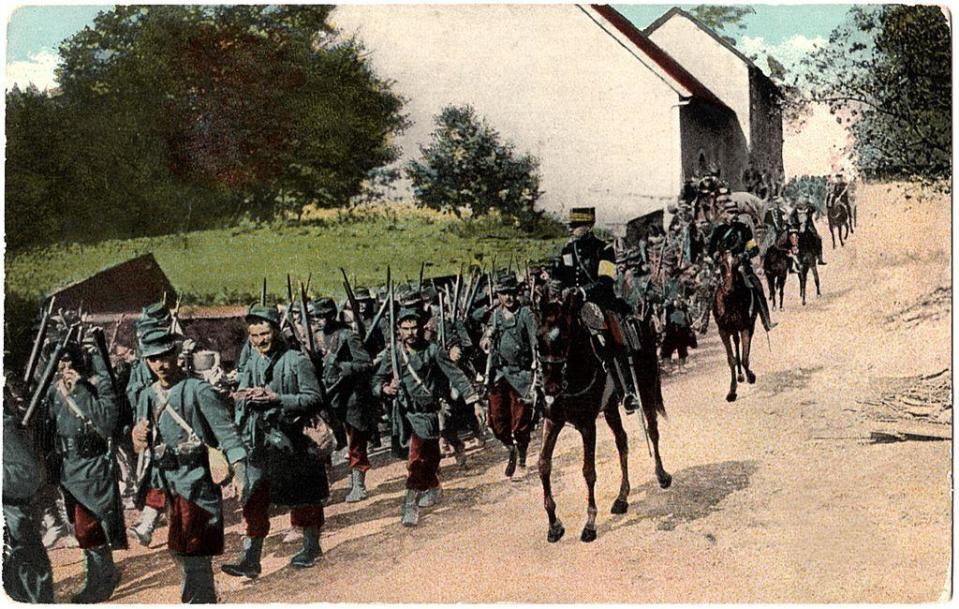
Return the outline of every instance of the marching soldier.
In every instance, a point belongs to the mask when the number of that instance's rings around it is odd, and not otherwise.
[[[375,423],[369,391],[369,380],[372,369],[372,359],[353,330],[344,323],[337,320],[337,310],[335,302],[330,298],[321,298],[315,301],[313,322],[317,328],[317,347],[322,357],[322,377],[330,407],[337,419],[344,422],[348,440],[351,489],[345,498],[346,502],[357,502],[367,498],[365,476],[370,467],[368,447],[370,433]]]
[[[152,536],[161,516],[166,510],[166,496],[160,487],[152,486],[146,489],[138,489],[136,507],[140,509],[138,521],[127,530],[142,546],[148,547],[152,541]],[[152,386],[156,378],[141,352],[132,366],[126,389],[127,398],[131,406],[136,407],[139,403],[140,395]],[[171,328],[173,318],[162,301],[143,308],[140,319],[135,324],[136,334],[138,342],[147,333],[155,329],[167,330]]]
[[[279,315],[275,307],[251,305],[246,316],[251,352],[247,364],[239,379],[239,388],[235,395],[236,403],[235,419],[242,437],[250,449],[246,485],[250,490],[242,508],[246,531],[242,552],[237,561],[221,566],[228,575],[256,578],[260,573],[263,542],[270,530],[269,507],[270,503],[291,506],[290,516],[291,526],[303,528],[303,548],[289,563],[294,568],[312,567],[321,555],[320,530],[324,522],[323,502],[329,494],[329,486],[325,468],[317,447],[304,433],[304,428],[322,406],[323,396],[312,362],[300,352],[288,348],[281,340]]]
[[[489,388],[489,422],[496,438],[502,442],[509,452],[505,475],[511,478],[515,472],[517,465],[525,471],[528,446],[530,439],[534,385],[536,325],[533,315],[528,307],[520,306],[516,298],[517,282],[511,273],[499,278],[495,288],[499,304],[491,313],[487,330],[480,345],[492,359],[490,367],[490,378],[484,379]]]
[[[210,557],[224,553],[224,525],[221,488],[212,481],[207,447],[215,446],[224,452],[240,487],[238,495],[242,501],[248,491],[242,485],[245,478],[246,449],[230,417],[229,411],[214,388],[207,382],[187,375],[178,365],[177,343],[169,330],[155,328],[140,338],[140,353],[157,380],[141,393],[137,411],[137,423],[131,433],[135,449],[150,466],[146,470],[154,488],[163,489],[169,524],[168,546],[182,573],[181,601],[185,603],[213,603],[217,600]]]
[[[421,315],[418,310],[403,307],[396,316],[396,350],[384,357],[373,379],[373,390],[375,394],[394,398],[393,424],[402,441],[409,439],[409,466],[401,521],[404,526],[416,526],[419,521],[419,508],[436,505],[441,499],[442,492],[437,474],[440,460],[439,397],[444,393],[444,386],[447,382],[462,395],[467,405],[474,405],[478,400],[478,396],[467,378],[450,359],[448,354],[436,344],[427,341],[422,337]]]
[[[112,550],[127,548],[113,441],[119,415],[119,406],[106,363],[97,349],[86,354],[80,345],[71,341],[65,347],[59,363],[58,378],[48,393],[48,423],[55,432],[54,447],[60,459],[59,477],[69,516],[74,525],[75,536],[84,554],[86,575],[83,589],[70,600],[74,603],[96,603],[109,599],[119,582],[120,574],[114,564]]]
[[[52,570],[48,555],[39,534],[39,526],[33,515],[33,501],[43,482],[42,468],[30,442],[19,427],[19,400],[14,394],[12,385],[17,382],[12,375],[8,375],[4,386],[3,405],[3,505],[4,527],[3,586],[8,595],[15,601],[25,603],[54,603]]]
[[[768,306],[762,285],[752,268],[749,260],[758,255],[759,249],[753,238],[752,232],[749,227],[738,219],[739,208],[736,202],[731,200],[728,195],[728,189],[722,188],[720,192],[718,202],[722,207],[724,214],[724,220],[714,228],[710,241],[708,252],[710,256],[715,256],[722,251],[729,251],[740,258],[739,268],[747,286],[754,294],[754,300],[758,306],[761,319],[764,327],[767,332],[776,327],[777,323],[771,321]]]

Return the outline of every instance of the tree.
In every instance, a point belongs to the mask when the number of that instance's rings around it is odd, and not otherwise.
[[[436,129],[428,146],[421,147],[422,161],[411,160],[405,171],[412,182],[417,205],[461,215],[462,210],[467,210],[474,215],[483,216],[495,210],[528,226],[533,225],[540,215],[533,208],[541,193],[539,187],[538,160],[529,155],[518,155],[513,144],[501,141],[500,136],[485,120],[478,117],[472,107],[467,105],[462,107],[448,106],[435,118]]]
[[[704,25],[713,30],[731,45],[736,46],[736,40],[732,37],[721,33],[727,29],[734,27],[740,30],[744,30],[746,26],[742,22],[746,15],[756,13],[753,8],[746,6],[703,4],[690,9],[691,14]]]
[[[48,202],[59,201],[48,232],[32,238],[51,241],[156,234],[227,222],[244,214],[266,220],[312,204],[328,207],[347,204],[371,173],[398,158],[392,137],[405,126],[401,99],[391,91],[391,84],[375,76],[357,40],[337,38],[327,22],[332,7],[311,5],[258,6],[139,6],[119,6],[98,15],[93,24],[61,44],[57,94],[41,102],[37,93],[8,94],[8,172],[20,186],[7,188],[8,215],[36,208],[41,191]]]
[[[951,99],[951,31],[942,10],[938,6],[865,5],[853,7],[842,24],[830,35],[829,44],[801,62],[805,69],[795,82],[803,88],[805,103],[826,103],[839,122],[849,125],[854,139],[854,150],[858,167],[866,175],[885,178],[914,178],[937,180],[950,177],[952,172]]]

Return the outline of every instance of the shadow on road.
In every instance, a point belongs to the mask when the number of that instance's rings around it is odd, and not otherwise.
[[[756,461],[727,461],[687,468],[673,473],[672,487],[663,491],[655,480],[645,483],[631,493],[630,514],[637,514],[640,518],[626,520],[621,518],[601,524],[596,530],[601,534],[655,519],[657,530],[674,530],[678,524],[700,519],[721,508],[717,506],[730,495],[749,486],[750,479],[759,467]]]

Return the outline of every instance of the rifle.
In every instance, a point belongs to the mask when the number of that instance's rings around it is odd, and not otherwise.
[[[118,335],[119,330],[125,318],[125,314],[121,314],[114,327],[108,347],[108,353],[114,349]]]
[[[397,353],[396,322],[394,308],[394,287],[391,279],[388,279],[388,294],[389,334],[389,342],[392,374],[394,382],[399,382],[399,365]]]
[[[312,276],[312,272],[309,272],[306,284],[306,291],[308,295],[309,293],[311,284]],[[355,278],[354,281],[355,283]]]
[[[470,286],[471,286],[466,299],[463,305],[463,317],[467,318],[469,314],[469,311],[475,299],[476,293],[478,289],[480,281],[480,275],[475,273],[471,275]]]
[[[363,323],[360,310],[353,291],[346,273],[344,269],[340,267],[341,272],[344,280],[344,287],[357,329],[357,332],[361,341],[365,341],[366,335],[366,330]]]
[[[445,332],[446,319],[444,301],[445,303],[444,295],[442,292],[438,295],[439,303],[438,336],[441,348],[445,351],[446,349],[446,330]]]
[[[457,317],[457,313],[459,308],[459,302],[461,294],[463,271],[463,266],[461,262],[455,282],[452,299],[449,301],[451,318],[455,321]]]
[[[73,335],[77,328],[78,324],[73,324],[68,330],[66,334],[51,354],[40,381],[31,397],[28,408],[23,417],[21,424],[22,427],[27,427],[34,413],[44,397],[52,382],[59,365],[60,357],[68,342],[72,339]]]
[[[382,317],[390,300],[386,299],[383,303],[371,322],[370,331],[367,335],[363,343],[365,348],[368,346],[367,343],[373,334],[373,330],[378,327],[378,325]]]
[[[23,378],[24,383],[29,384],[34,375],[39,358],[39,354],[48,328],[50,319],[57,296],[52,296],[48,306],[44,309],[39,330],[36,335]]]
[[[171,313],[171,332],[178,334],[183,334],[183,330],[178,317],[179,312],[181,304],[181,297],[178,295],[175,307]]]
[[[491,371],[494,354],[495,335],[497,328],[496,319],[497,321],[496,311],[493,309],[491,316],[491,327],[489,343],[489,350],[486,362],[484,376],[484,383],[488,388],[491,384]]]
[[[262,285],[260,295],[260,306],[266,306],[267,290],[267,281],[265,275],[262,280]]]
[[[306,292],[304,284],[300,282],[300,305],[301,318],[303,325],[303,332],[305,335],[305,344],[301,344],[301,349],[305,347],[308,355],[312,356],[316,351],[316,347],[312,331],[307,304]]]
[[[426,261],[422,261],[419,274],[418,285],[417,290],[422,292],[423,283]]]

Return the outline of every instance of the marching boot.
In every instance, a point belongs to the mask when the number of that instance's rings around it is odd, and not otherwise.
[[[422,493],[417,503],[420,508],[433,507],[441,502],[443,494],[441,486],[436,486]]]
[[[312,527],[303,528],[303,549],[291,559],[290,564],[292,568],[302,569],[314,566],[322,553],[320,545],[320,533],[318,528]]]
[[[365,485],[365,478],[366,472],[358,469],[351,469],[351,483],[352,487],[350,492],[345,498],[346,503],[352,503],[361,501],[367,499],[368,495]]]
[[[111,547],[107,544],[90,549],[84,549],[85,567],[86,571],[84,586],[81,591],[72,597],[71,602],[75,604],[88,604],[104,602],[111,597],[120,579],[120,575],[114,564]]]
[[[179,564],[183,580],[181,591],[181,602],[187,604],[212,604],[217,602],[211,558],[207,556],[190,556],[176,555],[176,559]]]
[[[160,516],[160,512],[154,508],[145,505],[140,516],[139,522],[135,525],[127,529],[137,540],[143,547],[149,547],[152,540],[152,536]]]
[[[418,525],[420,513],[418,504],[419,492],[413,489],[408,489],[404,498],[401,522],[403,526],[412,527]]]
[[[515,445],[509,446],[509,455],[507,465],[505,469],[505,476],[511,478],[514,474],[516,469],[517,463],[517,449]]]
[[[238,561],[234,563],[226,564],[222,565],[221,570],[226,573],[232,576],[254,579],[261,573],[261,565],[260,563],[264,538],[258,537],[244,537],[243,542],[243,552]]]

